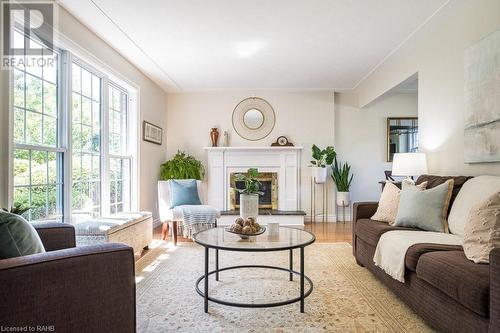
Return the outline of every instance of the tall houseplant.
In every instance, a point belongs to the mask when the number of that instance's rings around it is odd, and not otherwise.
[[[314,178],[316,183],[325,183],[327,176],[327,166],[331,166],[336,156],[336,152],[332,146],[329,146],[324,149],[321,149],[314,144],[313,143],[312,150],[312,156],[313,160],[311,160],[312,174]]]
[[[237,181],[243,181],[246,186],[242,189],[234,189],[240,193],[239,199],[240,203],[240,217],[245,219],[248,217],[258,217],[259,195],[264,194],[260,189],[261,184],[257,178],[259,173],[257,168],[249,168],[246,174],[238,174],[234,176]]]
[[[353,175],[350,171],[351,167],[348,163],[341,164],[343,163],[337,161],[336,157],[332,166],[332,174],[331,176],[337,188],[337,206],[348,206],[350,203],[350,189],[351,183],[353,179]]]
[[[202,163],[194,157],[181,151],[178,151],[175,156],[171,159],[162,164],[160,168],[160,180],[181,179],[193,179],[202,180],[204,176],[205,170]]]

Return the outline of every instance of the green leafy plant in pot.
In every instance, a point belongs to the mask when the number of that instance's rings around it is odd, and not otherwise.
[[[31,209],[29,208],[31,207],[26,206],[21,203],[17,203],[17,204],[12,205],[10,209],[2,208],[3,211],[18,215],[22,215]]]
[[[327,178],[328,171],[327,170],[327,166],[331,166],[336,156],[336,153],[333,146],[329,146],[324,149],[321,149],[313,143],[312,150],[312,156],[313,160],[310,161],[312,170],[312,175],[314,178],[316,183],[325,183]]]
[[[348,206],[350,203],[350,188],[353,178],[353,174],[350,173],[351,167],[348,163],[341,164],[343,163],[337,161],[336,157],[332,166],[332,174],[331,176],[336,186],[337,190],[337,206]]]
[[[257,218],[258,214],[259,199],[259,195],[264,194],[261,190],[260,192],[261,184],[258,179],[259,172],[257,168],[251,168],[246,171],[248,172],[235,175],[235,179],[238,181],[243,181],[246,186],[242,189],[234,189],[240,194],[239,198],[240,208],[240,216],[244,219],[251,217]]]
[[[181,179],[191,179],[202,180],[204,176],[205,170],[203,164],[193,156],[181,151],[178,151],[175,156],[171,159],[162,164],[160,168],[160,180]]]

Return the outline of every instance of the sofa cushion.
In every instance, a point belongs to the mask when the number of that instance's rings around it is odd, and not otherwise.
[[[427,187],[425,188],[429,189],[437,186],[445,182],[450,179],[453,179],[454,183],[449,205],[448,210],[448,214],[449,214],[454,201],[465,182],[466,182],[473,177],[467,176],[444,176],[426,175],[422,175],[418,177],[416,183],[417,185],[427,181]]]
[[[0,210],[0,259],[5,259],[46,252],[40,238],[34,227],[21,216]]]
[[[355,230],[356,236],[360,238],[372,246],[376,246],[381,236],[386,232],[394,230],[419,230],[417,229],[408,228],[400,227],[395,227],[388,224],[384,222],[377,221],[370,219],[359,219],[356,223]]]
[[[482,203],[497,192],[500,191],[500,177],[496,176],[479,176],[469,180],[463,185],[454,202],[451,209],[448,220],[450,232],[460,236],[464,236],[464,228],[470,212],[473,207]]]
[[[466,258],[463,251],[441,251],[437,252],[431,252],[421,255],[418,261],[416,272],[418,277],[427,282],[475,313],[485,317],[489,316],[489,265],[475,264]]]
[[[416,244],[409,247],[406,253],[405,262],[405,267],[413,271],[416,271],[417,264],[420,257],[422,255],[429,252],[442,251],[460,251],[463,249],[462,246],[458,245],[435,244],[427,243],[419,243],[421,244]]]

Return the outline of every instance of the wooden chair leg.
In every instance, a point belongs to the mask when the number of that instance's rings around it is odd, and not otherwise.
[[[177,244],[177,221],[172,221],[172,234],[174,246],[178,245]]]
[[[166,241],[167,239],[168,241],[169,231],[169,221],[167,221],[163,223],[162,228],[162,235],[161,239]]]

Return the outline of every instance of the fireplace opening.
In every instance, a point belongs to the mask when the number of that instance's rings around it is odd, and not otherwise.
[[[271,172],[263,172],[258,174],[257,178],[261,184],[260,191],[264,192],[264,194],[259,196],[259,209],[278,209],[278,181],[277,173]],[[244,189],[244,181],[240,181],[236,180],[236,173],[231,173],[230,178],[230,196],[231,194],[230,202],[231,210],[239,209],[240,203],[240,193],[234,189]]]

